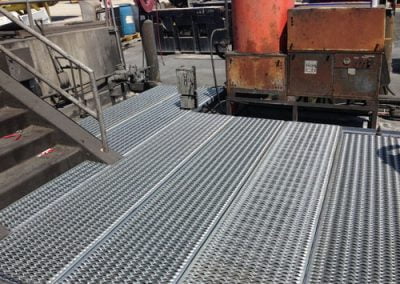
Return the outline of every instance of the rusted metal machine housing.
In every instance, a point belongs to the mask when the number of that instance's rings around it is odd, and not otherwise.
[[[302,97],[320,97],[334,99],[346,99],[371,101],[376,100],[380,85],[380,77],[383,55],[378,53],[350,53],[346,52],[338,53],[308,53],[298,52],[289,54],[289,63],[290,67],[289,80],[289,96]]]
[[[286,98],[286,92],[287,56],[282,54],[260,54],[238,53],[233,52],[226,55],[227,84],[228,92],[230,101],[242,102],[244,100],[251,102],[262,102],[266,100],[277,100],[284,101]]]
[[[295,3],[291,0],[267,0],[251,1],[251,3],[247,0],[232,0],[233,47],[234,51],[227,54],[226,59],[227,81],[227,112],[232,114],[232,107],[234,103],[276,103],[286,101],[287,85],[287,56],[283,53],[286,49],[287,39],[286,34],[287,16],[287,12]]]
[[[311,7],[300,7],[289,10],[288,29],[288,58],[289,72],[288,101],[293,107],[293,117],[296,121],[298,114],[298,107],[307,107],[347,110],[370,115],[370,127],[375,128],[377,119],[378,103],[378,97],[381,86],[381,76],[384,64],[386,12],[385,8],[346,7],[336,8],[330,7],[319,8]]]
[[[376,52],[383,52],[385,44],[385,26],[386,10],[383,8],[373,8],[347,7],[336,8],[329,7],[325,8],[305,7],[299,7],[289,10],[288,29],[288,47],[289,51],[339,51]]]

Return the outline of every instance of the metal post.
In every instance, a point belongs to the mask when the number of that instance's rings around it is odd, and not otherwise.
[[[96,83],[94,72],[93,71],[89,73],[89,76],[91,83],[92,90],[95,102],[95,104],[97,112],[97,119],[99,123],[100,130],[102,143],[103,148],[102,149],[103,152],[109,152],[109,147],[108,147],[106,131],[102,107]]]
[[[154,26],[152,21],[148,19],[143,22],[142,27],[142,35],[143,39],[142,40],[146,58],[147,66],[150,67],[149,72],[149,80],[160,82],[160,72],[158,59],[157,52],[155,37],[154,32]]]
[[[109,24],[109,20],[108,7],[107,0],[103,0],[103,4],[105,9],[105,17],[106,25],[109,26],[110,22]]]
[[[124,55],[122,50],[121,41],[119,34],[119,32],[116,24],[114,8],[111,0],[108,1],[110,1],[110,5],[112,20],[113,30],[115,34],[115,37],[117,42],[117,46],[121,64],[122,64],[124,69],[126,68],[126,65]]]
[[[30,2],[29,0],[26,0],[26,9],[28,14],[29,24],[31,28],[34,28],[34,22],[32,13],[31,9]]]

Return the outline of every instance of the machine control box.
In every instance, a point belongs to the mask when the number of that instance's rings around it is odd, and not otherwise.
[[[193,109],[197,108],[197,86],[196,73],[196,69],[194,66],[191,68],[187,68],[183,67],[176,69],[178,91],[181,97],[181,109]]]
[[[362,53],[291,53],[289,56],[289,88],[288,95],[298,97],[325,97],[341,99],[368,100],[376,100],[378,96],[383,56],[379,53],[366,54]]]

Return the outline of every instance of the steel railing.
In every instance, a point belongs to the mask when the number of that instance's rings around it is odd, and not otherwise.
[[[83,71],[89,77],[91,92],[92,92],[96,110],[92,110],[88,106],[84,104],[82,98],[76,98],[64,90],[59,86],[47,78],[36,69],[22,60],[22,59],[17,56],[4,46],[0,45],[0,51],[34,75],[41,81],[45,83],[52,89],[62,96],[70,101],[79,108],[97,120],[99,125],[102,143],[102,151],[107,152],[109,151],[107,140],[103,113],[98,90],[94,71],[67,53],[57,45],[49,40],[44,36],[25,24],[5,9],[0,7],[0,13],[6,17],[11,21],[30,34],[40,41],[64,59],[69,62],[72,74],[74,69],[79,69],[79,72]],[[73,78],[74,88],[76,88],[75,77],[73,73]],[[82,77],[80,74],[81,88],[83,88]]]

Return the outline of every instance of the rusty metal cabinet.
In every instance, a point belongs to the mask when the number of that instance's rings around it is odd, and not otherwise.
[[[287,68],[286,55],[261,55],[238,53],[229,53],[227,56],[227,74],[228,96],[229,97],[265,98],[267,96],[278,96],[279,99],[284,99],[286,95],[286,78]]]
[[[289,55],[289,96],[302,97],[328,97],[332,96],[333,84],[332,67],[333,61],[333,57],[331,54],[317,53],[295,53]]]
[[[382,54],[351,54],[345,53],[343,54],[335,54],[334,60],[333,79],[333,94],[335,98],[367,100],[378,100],[378,93],[380,85],[380,78],[382,62]]]
[[[313,97],[320,98],[327,97],[333,99],[346,99],[372,101],[377,100],[380,83],[380,79],[382,60],[382,54],[358,53],[349,53],[345,52],[339,53],[303,53],[299,52],[289,54],[289,88],[288,95],[296,97]]]

